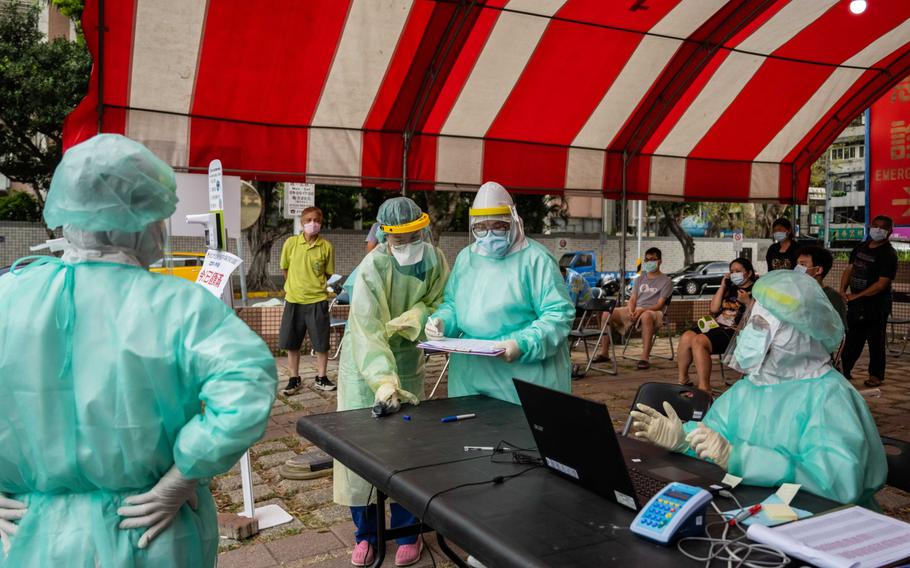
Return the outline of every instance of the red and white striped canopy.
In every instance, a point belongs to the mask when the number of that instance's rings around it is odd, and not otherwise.
[[[846,0],[251,0],[245,2],[194,0],[87,1],[82,24],[96,63],[89,94],[68,120],[65,139],[69,146],[98,132],[98,109],[102,110],[102,131],[122,133],[144,143],[178,169],[203,172],[211,159],[220,158],[226,172],[251,177],[398,188],[404,178],[409,189],[471,189],[491,178],[512,189],[535,192],[594,192],[617,198],[625,183],[629,199],[805,201],[810,166],[849,121],[910,72],[910,0],[870,0],[866,13],[853,15]],[[99,39],[99,17],[106,32]]]

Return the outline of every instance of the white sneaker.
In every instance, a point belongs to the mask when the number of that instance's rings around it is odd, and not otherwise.
[[[486,568],[484,564],[483,564],[473,556],[469,555],[466,561],[467,565],[472,568]]]

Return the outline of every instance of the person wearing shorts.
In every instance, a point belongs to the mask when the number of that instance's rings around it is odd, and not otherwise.
[[[322,216],[322,211],[314,206],[304,210],[301,215],[302,233],[288,239],[283,246],[281,256],[281,267],[286,279],[285,284],[286,300],[279,335],[279,347],[288,351],[290,381],[282,392],[287,397],[300,391],[302,384],[299,370],[300,350],[307,333],[316,356],[317,373],[314,382],[314,388],[328,391],[335,390],[336,386],[327,376],[330,324],[326,283],[334,271],[334,252],[332,244],[320,235]]]
[[[706,392],[711,393],[710,379],[712,367],[712,355],[725,352],[735,334],[740,321],[751,302],[751,289],[757,278],[751,261],[745,258],[738,258],[729,263],[730,272],[725,275],[718,290],[712,298],[710,306],[711,316],[701,319],[698,325],[683,333],[680,339],[677,360],[679,376],[678,380],[679,384],[690,385],[689,370],[693,362],[695,363],[698,383],[698,388]]]
[[[642,265],[642,272],[635,280],[629,302],[626,306],[614,309],[610,324],[623,336],[632,324],[640,330],[643,344],[641,357],[637,364],[638,369],[647,369],[651,366],[649,360],[654,336],[662,324],[664,308],[673,292],[673,284],[669,277],[661,272],[662,255],[661,250],[655,247],[647,250]],[[604,342],[600,353],[594,358],[594,362],[609,361],[609,342]]]

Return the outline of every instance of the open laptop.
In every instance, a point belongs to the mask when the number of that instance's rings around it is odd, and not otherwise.
[[[676,481],[706,488],[717,482],[659,459],[666,451],[655,446],[652,456],[656,459],[646,459],[647,465],[628,463],[623,454],[606,405],[571,395],[517,379],[513,380],[543,463],[550,469],[600,495],[621,505],[637,511],[668,483]]]

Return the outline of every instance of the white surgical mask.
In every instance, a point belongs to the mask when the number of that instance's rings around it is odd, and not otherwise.
[[[745,282],[745,278],[744,273],[740,272],[732,272],[730,276],[730,280],[734,285],[739,286]]]
[[[888,236],[888,231],[884,229],[877,227],[871,227],[869,233],[869,234],[873,241],[879,242],[885,240]]]
[[[414,242],[395,246],[390,244],[390,249],[392,254],[400,266],[408,266],[416,264],[422,260],[424,252],[424,244],[421,240]]]
[[[321,224],[315,221],[311,221],[303,225],[303,231],[306,236],[311,236],[319,233],[321,228]]]
[[[808,267],[801,265],[797,264],[797,265],[793,267],[793,270],[799,273],[806,274],[807,274]]]
[[[656,272],[658,268],[658,261],[647,261],[643,263],[642,268],[645,272],[650,273]]]
[[[787,239],[788,235],[788,233],[784,232],[774,232],[773,235],[773,239],[774,241],[779,243]]]

